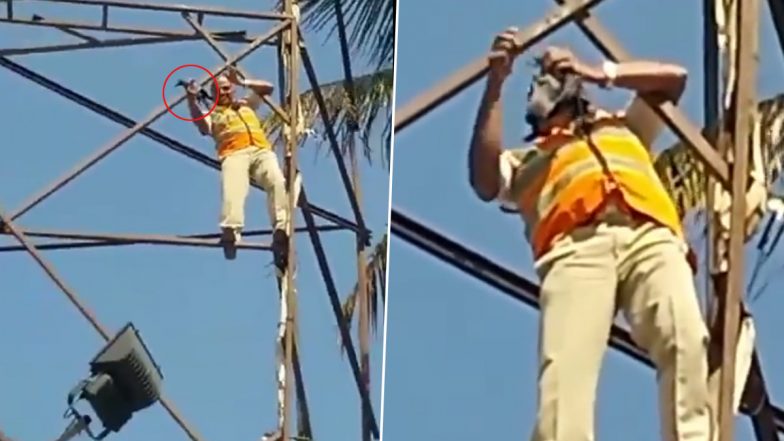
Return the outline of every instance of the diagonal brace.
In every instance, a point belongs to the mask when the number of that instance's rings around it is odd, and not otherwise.
[[[362,381],[362,376],[355,347],[353,343],[348,325],[343,314],[336,286],[330,270],[328,261],[318,232],[315,228],[315,219],[309,209],[306,195],[304,189],[300,192],[300,198],[302,202],[302,213],[309,230],[309,235],[327,291],[331,305],[337,321],[340,333],[348,358],[355,382],[359,392],[363,407],[367,413],[371,431],[376,439],[379,439],[379,431],[369,394]]]

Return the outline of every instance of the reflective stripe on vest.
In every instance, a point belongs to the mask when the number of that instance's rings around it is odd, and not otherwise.
[[[270,144],[254,110],[246,105],[235,109],[228,107],[217,107],[212,116],[213,135],[219,155],[222,157],[231,152],[255,145],[260,148],[268,148]]]
[[[644,197],[644,205],[669,207],[672,203],[653,166],[649,153],[630,130],[623,126],[602,124],[592,134],[591,138],[600,151],[602,162],[584,140],[570,135],[554,134],[539,143],[537,156],[517,170],[512,191],[519,196],[519,207],[526,224],[526,235],[531,243],[537,242],[541,247],[544,239],[536,240],[541,220],[555,214],[559,203],[579,201],[584,193],[588,201],[595,201],[608,193],[608,184],[617,183],[621,191],[630,190],[635,194],[637,204]],[[550,224],[542,234],[548,235],[554,224],[550,217]],[[568,212],[572,217],[586,214]],[[575,223],[589,220],[573,218]],[[608,170],[604,169],[602,161],[607,165]],[[604,195],[597,195],[599,190]],[[571,207],[564,206],[565,211]]]
[[[591,174],[606,173],[597,158],[593,157],[569,165],[566,169],[557,176],[549,179],[547,184],[542,188],[537,204],[537,213],[544,215],[550,211],[556,202],[560,192],[568,188],[569,184],[577,181]],[[627,157],[602,153],[611,172],[615,173],[622,172],[630,172],[642,174],[647,178],[655,178],[655,176],[651,176],[651,169],[648,165]]]

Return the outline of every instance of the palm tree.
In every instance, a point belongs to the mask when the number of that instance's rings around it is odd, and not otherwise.
[[[662,181],[675,202],[681,218],[695,214],[697,220],[703,219],[706,209],[706,185],[707,175],[703,164],[691,151],[684,142],[678,141],[655,157],[655,167]],[[766,189],[771,197],[776,197],[776,186],[782,173],[784,162],[784,94],[780,94],[759,102],[757,107],[759,134],[758,142],[762,155],[762,168],[765,178]],[[718,126],[705,129],[703,133],[708,141],[713,143],[717,137]],[[761,265],[762,260],[758,260],[757,265]],[[747,233],[747,241],[751,238]],[[751,136],[754,137],[753,130]]]
[[[705,210],[705,188],[707,176],[703,164],[691,151],[684,142],[678,141],[658,154],[655,160],[655,166],[660,177],[673,198],[682,217],[692,212]],[[772,191],[781,174],[784,157],[784,137],[782,136],[784,127],[784,93],[758,102],[757,110],[761,129],[760,144],[763,156],[764,171],[766,176],[768,190]],[[718,132],[717,127],[712,127],[702,131],[709,142],[714,142]]]

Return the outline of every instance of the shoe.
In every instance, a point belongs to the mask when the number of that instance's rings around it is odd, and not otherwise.
[[[289,246],[289,238],[285,231],[281,229],[276,229],[273,234],[273,239],[272,246],[274,262],[276,267],[281,273],[285,273],[288,264]]]
[[[283,439],[282,434],[279,430],[275,430],[275,431],[268,432],[262,435],[261,441],[282,441]]]
[[[232,260],[236,259],[236,243],[238,243],[240,239],[240,235],[239,231],[233,228],[223,228],[222,231],[221,241],[220,241],[223,246],[224,257],[228,260]]]

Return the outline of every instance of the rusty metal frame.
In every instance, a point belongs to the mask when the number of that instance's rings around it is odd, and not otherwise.
[[[242,11],[212,7],[158,4],[121,0],[37,0],[48,3],[90,5],[102,8],[103,16],[100,24],[79,23],[45,19],[37,14],[30,20],[15,17],[13,0],[0,0],[0,4],[6,3],[6,17],[0,19],[0,23],[28,26],[40,26],[56,28],[83,41],[76,43],[24,48],[0,48],[0,66],[127,128],[121,135],[86,158],[82,163],[34,195],[15,211],[7,213],[0,211],[0,234],[12,235],[21,245],[0,247],[0,252],[26,251],[32,257],[104,339],[110,338],[109,334],[43,257],[40,250],[71,249],[140,244],[203,247],[219,247],[218,234],[169,235],[100,233],[27,230],[16,225],[18,219],[138,134],[142,134],[167,148],[217,170],[221,167],[216,160],[160,132],[150,128],[150,124],[166,113],[165,107],[158,108],[142,121],[136,121],[11,60],[10,56],[193,40],[203,40],[215,50],[225,63],[210,72],[216,75],[238,62],[261,46],[278,46],[284,31],[294,35],[301,33],[289,1],[285,13]],[[337,164],[355,217],[353,221],[308,202],[303,188],[296,203],[302,210],[306,223],[306,227],[291,227],[294,233],[307,232],[314,248],[329,299],[338,324],[362,405],[362,411],[375,438],[381,438],[368,391],[363,385],[358,359],[340,304],[340,299],[328,265],[328,260],[320,239],[320,232],[348,230],[368,241],[371,233],[366,227],[344,163],[335,142],[331,145],[336,154]],[[109,10],[118,8],[182,14],[194,32],[109,25]],[[277,21],[269,31],[260,36],[248,37],[245,31],[215,31],[204,28],[204,18],[208,16],[215,16]],[[312,434],[301,366],[296,329],[287,339],[289,366],[293,374],[298,409],[306,434]],[[321,93],[314,68],[307,55],[307,50],[303,39],[294,37],[291,46],[295,61],[288,69],[289,78],[296,82],[298,70],[304,66],[313,91],[319,97]],[[293,93],[285,109],[267,99],[267,104],[289,124],[296,115],[297,85],[291,88]],[[201,441],[201,437],[182,417],[168,399],[160,401],[192,441]],[[78,30],[127,33],[138,37],[103,40],[78,32]],[[238,55],[228,56],[217,46],[219,41],[249,43]],[[334,126],[322,98],[319,103],[319,110],[327,131],[334,134]],[[237,248],[270,251],[269,243],[239,243]],[[245,237],[271,234],[270,229],[244,232]],[[33,243],[32,237],[56,239],[55,243]],[[168,104],[173,107],[186,99],[183,93]],[[327,220],[330,224],[316,224],[315,215]],[[296,158],[288,163],[296,170]],[[202,78],[201,85],[206,84],[210,78]],[[283,432],[290,430],[286,422]],[[297,151],[289,146],[289,153]],[[294,236],[291,241],[293,255]],[[304,61],[296,61],[299,55]]]
[[[726,288],[728,305],[723,312],[723,364],[731,368],[722,370],[720,415],[721,441],[732,440],[733,414],[731,407],[731,397],[734,380],[734,350],[739,322],[740,293],[743,288],[743,230],[746,180],[748,172],[749,109],[754,107],[756,63],[755,57],[758,7],[757,0],[751,0],[751,7],[741,0],[737,18],[742,36],[737,59],[739,76],[735,99],[736,106],[729,135],[732,139],[735,160],[730,165],[672,103],[658,104],[646,101],[663,122],[667,124],[704,164],[709,172],[709,181],[715,178],[733,196],[730,265]],[[391,232],[415,245],[508,293],[512,291],[531,306],[536,306],[535,299],[520,297],[520,289],[532,295],[538,288],[526,279],[517,278],[514,282],[499,283],[498,277],[492,279],[488,273],[501,271],[500,266],[475,253],[470,253],[431,230],[403,215],[393,208],[391,219]],[[559,7],[537,23],[516,34],[518,49],[523,51],[569,22],[574,21],[592,43],[609,59],[618,62],[632,58],[588,10],[599,3],[586,0],[554,0]],[[394,127],[395,135],[446,101],[482,78],[488,71],[486,59],[482,58],[474,61],[430,89],[411,100],[396,112]],[[777,431],[784,432],[784,412],[770,404],[756,351],[753,366],[748,378],[742,404],[747,407],[749,401],[760,404],[753,413],[746,407],[742,409],[752,417],[758,440],[778,440]],[[708,79],[705,86],[706,119],[716,118],[718,103],[716,93],[718,79],[715,72],[709,72],[717,68],[718,58],[715,42],[715,28],[708,23],[704,25],[706,49],[704,64]],[[634,358],[650,365],[639,351],[631,348],[621,329],[613,329],[612,344]],[[771,0],[770,4],[774,17],[783,10]]]

